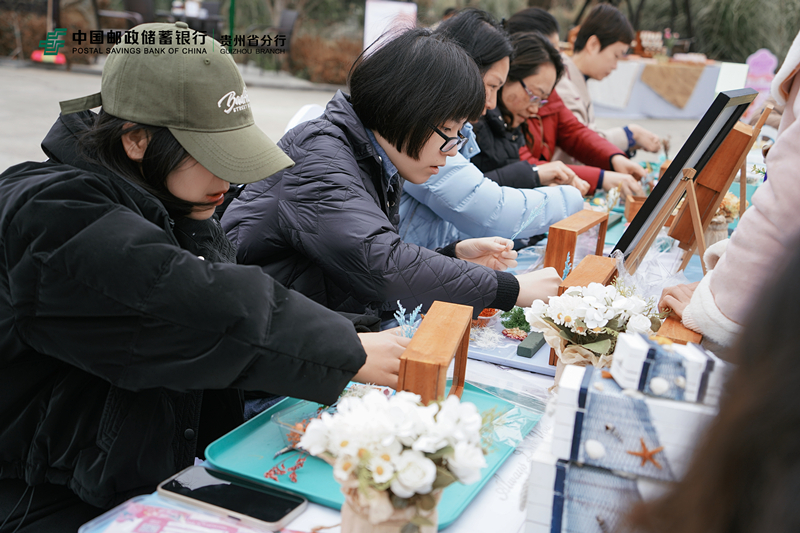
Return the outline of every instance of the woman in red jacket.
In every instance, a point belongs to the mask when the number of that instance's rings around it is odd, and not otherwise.
[[[547,95],[529,88],[534,97],[548,96],[535,103],[521,83],[504,86],[504,104],[514,115],[514,121],[526,118],[524,131],[525,145],[520,150],[520,158],[533,164],[550,162],[556,145],[585,165],[568,165],[578,176],[590,184],[590,195],[597,187],[607,191],[619,186],[623,195],[644,195],[638,180],[646,174],[642,167],[628,159],[620,149],[578,121],[554,90]],[[540,69],[546,74],[546,69]]]
[[[584,194],[593,194],[597,186],[607,191],[619,186],[622,194],[642,195],[643,191],[637,180],[644,175],[644,169],[630,161],[619,149],[579,122],[565,106],[553,89],[563,70],[563,64],[559,54],[548,40],[536,32],[515,34],[511,39],[516,53],[511,63],[507,81],[498,94],[498,108],[487,113],[475,127],[476,136],[482,152],[471,160],[485,173],[508,164],[513,160],[521,159],[536,164],[549,162],[556,145],[588,166],[569,166],[578,177],[588,183],[588,187],[579,187]]]

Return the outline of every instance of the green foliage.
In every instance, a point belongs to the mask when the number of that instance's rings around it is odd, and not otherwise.
[[[709,58],[724,61],[744,62],[749,55],[761,48],[768,48],[782,61],[800,26],[800,3],[796,0],[711,0],[699,1],[695,0],[692,4],[692,28],[695,40],[693,51],[705,53]],[[662,31],[666,26],[684,36],[688,36],[688,23],[683,2],[676,2],[679,7],[676,14],[671,14],[671,0],[648,0],[646,7],[642,10],[638,30]]]
[[[501,315],[501,322],[504,327],[509,328],[519,328],[526,332],[530,333],[530,326],[525,318],[523,309],[520,307],[514,307],[511,311],[505,312]]]

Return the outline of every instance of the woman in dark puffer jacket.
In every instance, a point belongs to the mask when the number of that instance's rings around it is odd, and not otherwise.
[[[484,85],[474,63],[458,45],[420,28],[403,33],[357,61],[349,77],[351,96],[338,92],[321,117],[293,128],[278,143],[297,165],[245,189],[224,214],[223,225],[230,239],[239,247],[238,262],[255,264],[284,284],[333,309],[342,311],[367,312],[388,317],[400,301],[408,309],[420,304],[427,308],[435,299],[473,306],[476,315],[487,306],[507,309],[555,294],[560,281],[553,268],[516,277],[493,269],[515,264],[510,240],[497,238],[471,239],[449,245],[437,252],[403,242],[397,233],[398,205],[404,180],[423,184],[463,142],[458,133],[466,120],[478,118],[485,105]]]

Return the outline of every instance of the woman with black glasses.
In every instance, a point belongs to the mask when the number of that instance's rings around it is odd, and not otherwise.
[[[398,204],[404,181],[423,183],[436,174],[463,141],[458,133],[467,119],[477,119],[485,105],[483,82],[472,59],[453,42],[422,29],[410,29],[356,61],[349,78],[350,96],[337,92],[321,117],[294,127],[278,143],[297,165],[247,188],[230,206],[221,220],[229,238],[238,246],[238,262],[258,265],[277,280],[334,310],[374,314],[389,319],[400,301],[407,309],[441,300],[472,306],[476,315],[487,306],[507,309],[555,294],[560,281],[553,268],[517,277],[500,271],[515,263],[510,240],[497,238],[471,239],[453,243],[438,252],[404,242],[397,232]]]
[[[405,183],[400,204],[400,234],[402,239],[428,248],[437,248],[459,239],[493,236],[526,238],[547,232],[550,225],[584,208],[579,189],[570,186],[576,176],[562,161],[535,166],[519,160],[485,174],[469,160],[480,152],[471,124],[467,122],[459,133],[468,140],[440,171],[422,184]],[[513,48],[507,34],[488,13],[475,9],[466,9],[441,24],[435,32],[456,41],[474,60],[482,77],[486,94],[484,113],[496,107],[498,89],[506,82]]]
[[[515,52],[511,63],[507,81],[498,94],[498,107],[481,119],[474,129],[481,152],[471,160],[477,167],[487,173],[521,159],[535,165],[550,162],[556,145],[588,166],[573,165],[568,167],[585,183],[580,186],[584,194],[593,194],[597,187],[607,191],[619,186],[622,194],[642,195],[643,191],[637,180],[645,174],[643,168],[630,161],[622,151],[579,122],[565,106],[554,88],[564,69],[560,54],[545,37],[537,32],[513,34],[511,38]]]

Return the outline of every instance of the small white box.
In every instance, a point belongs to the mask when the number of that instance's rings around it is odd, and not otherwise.
[[[643,500],[647,501],[659,497],[669,488],[669,484],[641,478],[626,478],[604,469],[580,465],[561,460],[548,452],[550,434],[532,457],[528,491],[527,511],[525,529],[526,533],[549,533],[565,531],[615,531],[633,504]]]
[[[717,409],[707,405],[650,397],[632,389],[624,390],[612,379],[603,378],[601,373],[593,368],[567,365],[561,377],[554,419],[551,453],[559,459],[663,481],[674,481],[680,479],[686,471],[699,434],[716,415]]]
[[[611,368],[611,374],[622,389],[635,389],[647,395],[717,406],[721,389],[730,366],[710,352],[695,344],[682,345],[676,344],[661,345],[640,334],[623,333],[618,337]]]

